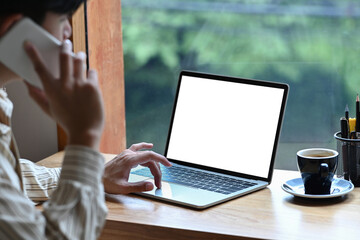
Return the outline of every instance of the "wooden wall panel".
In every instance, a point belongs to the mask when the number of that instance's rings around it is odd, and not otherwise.
[[[122,40],[121,15],[121,0],[109,0],[105,1],[97,0],[92,0],[87,2],[88,43],[90,68],[97,69],[99,80],[103,95],[105,106],[106,119],[104,132],[100,144],[100,151],[104,153],[118,153],[122,151],[126,148],[125,104],[124,81],[124,70]],[[84,8],[80,8],[74,15],[72,19],[74,51],[86,51],[85,36]],[[59,146],[59,150],[65,146],[64,141],[66,137],[64,133],[60,128],[58,132]]]

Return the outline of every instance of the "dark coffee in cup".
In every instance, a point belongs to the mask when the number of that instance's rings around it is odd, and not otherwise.
[[[307,149],[301,150],[297,152],[298,167],[300,171],[304,185],[305,190],[305,194],[321,195],[322,194],[330,194],[331,186],[338,162],[338,152],[329,149],[317,148],[313,148],[311,149]]]
[[[315,154],[303,155],[306,157],[328,157],[333,156],[333,153],[313,153]]]

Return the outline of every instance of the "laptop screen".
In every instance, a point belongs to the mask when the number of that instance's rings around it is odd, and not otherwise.
[[[222,77],[211,75],[182,72],[179,81],[178,92],[173,114],[172,125],[170,129],[166,153],[166,157],[173,160],[215,168],[268,179],[276,149],[287,93],[287,85],[251,80]]]

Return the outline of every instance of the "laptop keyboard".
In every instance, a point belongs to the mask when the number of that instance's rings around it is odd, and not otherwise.
[[[167,182],[176,183],[192,187],[210,191],[225,194],[230,194],[237,191],[254,186],[256,183],[249,182],[244,180],[236,179],[228,177],[210,173],[195,170],[176,166],[169,167],[165,167],[161,166],[162,176],[162,180]],[[153,177],[153,176],[148,168],[142,168],[131,173],[147,177]]]

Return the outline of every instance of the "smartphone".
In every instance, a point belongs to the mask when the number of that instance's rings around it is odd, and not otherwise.
[[[42,85],[41,81],[24,49],[24,42],[28,40],[38,49],[48,70],[52,73],[54,77],[59,77],[60,73],[59,57],[61,45],[62,43],[52,35],[40,26],[28,18],[23,18],[14,25],[4,36],[0,38],[0,61],[6,66],[29,83],[37,87],[42,89]]]

